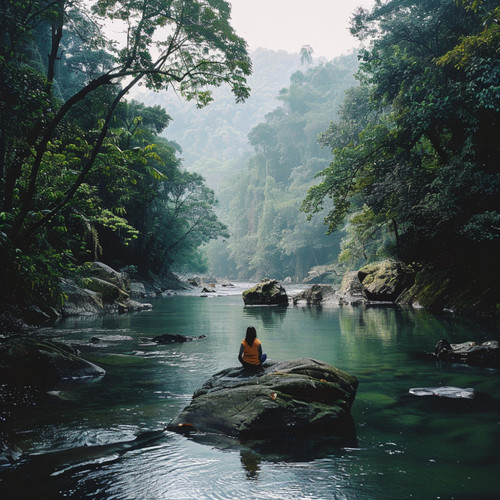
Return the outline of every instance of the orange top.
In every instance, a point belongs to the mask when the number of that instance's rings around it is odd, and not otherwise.
[[[261,341],[257,338],[255,338],[251,347],[245,340],[241,341],[244,348],[243,355],[243,359],[246,363],[254,365],[260,365],[259,356],[259,346],[261,345]]]

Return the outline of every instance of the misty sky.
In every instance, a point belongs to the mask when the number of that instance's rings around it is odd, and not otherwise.
[[[372,0],[230,0],[232,7],[232,24],[238,34],[248,42],[250,50],[262,47],[277,50],[282,49],[292,53],[299,52],[302,45],[310,45],[314,51],[314,57],[324,56],[329,59],[346,53],[352,48],[358,46],[358,42],[350,35],[348,30],[349,20],[353,11],[359,6],[370,7],[374,4]]]

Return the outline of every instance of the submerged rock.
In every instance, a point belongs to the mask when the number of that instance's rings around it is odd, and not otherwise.
[[[65,380],[71,380],[90,377],[102,377],[105,373],[104,369],[78,356],[69,346],[51,341],[24,336],[0,342],[0,382],[8,382],[18,384],[28,384],[39,386],[55,383]]]
[[[450,344],[446,339],[441,339],[435,346],[434,354],[439,360],[447,362],[462,363],[478,366],[500,366],[500,350],[498,341],[494,340],[487,341],[481,344],[471,341],[458,344]]]
[[[259,372],[250,372],[242,368],[229,368],[214,375],[194,394],[191,403],[168,425],[168,429],[176,432],[197,431],[236,437],[252,438],[287,433],[326,431],[333,433],[340,432],[351,423],[350,409],[354,401],[358,380],[353,376],[326,363],[312,359],[298,359],[284,362],[268,362]]]
[[[160,344],[173,343],[181,343],[190,341],[203,339],[206,338],[206,335],[201,335],[197,337],[191,336],[187,336],[176,334],[161,334],[163,335],[156,336],[152,338],[152,341]]]
[[[415,396],[424,397],[436,397],[456,399],[473,399],[476,394],[474,388],[462,388],[451,386],[443,386],[439,387],[433,387],[411,388],[409,391],[409,393]]]
[[[267,279],[262,281],[253,287],[243,292],[242,294],[245,305],[281,305],[288,306],[288,297],[284,288],[279,284],[277,280],[271,280]]]

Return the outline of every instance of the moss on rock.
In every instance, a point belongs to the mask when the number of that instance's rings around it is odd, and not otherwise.
[[[369,300],[378,301],[396,301],[401,294],[413,284],[414,280],[414,271],[409,266],[397,261],[388,260],[363,266],[358,272],[358,276],[363,288],[363,293]]]
[[[358,383],[357,378],[324,362],[311,359],[298,359],[277,363],[270,362],[263,371],[250,373],[242,368],[226,369],[210,378],[194,395],[190,405],[183,410],[169,425],[167,429],[184,433],[186,429],[237,437],[276,435],[291,432],[338,431],[349,418]]]
[[[246,290],[242,293],[243,300],[246,305],[288,305],[288,297],[284,288],[275,280],[265,279],[250,289]]]

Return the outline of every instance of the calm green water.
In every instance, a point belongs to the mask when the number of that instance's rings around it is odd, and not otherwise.
[[[438,318],[426,312],[385,308],[244,308],[240,294],[217,297],[176,296],[155,300],[153,311],[120,316],[67,320],[49,333],[81,349],[82,355],[107,369],[107,375],[101,381],[61,386],[57,395],[44,395],[40,403],[10,424],[19,446],[33,457],[14,467],[0,469],[0,498],[206,499],[398,499],[408,498],[475,499],[500,497],[500,380],[498,371],[461,366],[441,366],[417,354],[432,350],[441,337],[453,342],[499,338],[496,330],[447,317]],[[353,410],[357,439],[346,448],[310,440],[299,442],[280,442],[259,448],[226,440],[205,442],[166,432],[154,440],[124,452],[113,447],[116,442],[131,440],[140,432],[162,429],[190,400],[192,393],[213,373],[236,364],[239,345],[247,325],[254,325],[269,357],[278,361],[300,357],[311,357],[326,361],[357,376],[360,383]],[[482,394],[477,400],[430,400],[408,396],[410,387],[449,385],[474,388]],[[151,337],[164,333],[207,336],[206,340],[160,346],[151,342]],[[92,336],[102,339],[98,344],[89,343]]]

